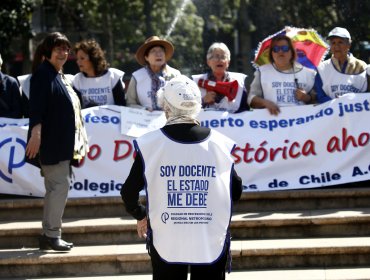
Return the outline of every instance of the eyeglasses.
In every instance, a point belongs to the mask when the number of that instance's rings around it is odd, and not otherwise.
[[[276,53],[278,53],[280,50],[285,53],[289,51],[290,49],[288,45],[283,45],[281,46],[276,46],[272,47],[272,51]]]
[[[216,54],[218,55],[213,55],[209,58],[211,59],[216,60],[226,60],[227,59],[226,55],[220,55]]]
[[[150,50],[149,53],[149,54],[153,54],[155,55],[160,54],[164,54],[165,52],[165,50],[161,48],[155,49],[154,48]]]
[[[52,50],[58,53],[68,54],[70,53],[70,49],[66,47],[56,47]]]

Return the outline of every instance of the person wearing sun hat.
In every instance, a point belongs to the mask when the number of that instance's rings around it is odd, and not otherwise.
[[[158,93],[158,101],[166,113],[167,123],[163,128],[146,134],[134,140],[136,157],[130,172],[121,190],[121,195],[126,209],[137,221],[138,236],[146,238],[153,269],[153,279],[186,279],[189,270],[192,279],[200,279],[207,275],[209,279],[218,280],[225,279],[225,269],[230,243],[229,225],[231,216],[232,202],[240,198],[242,191],[242,181],[235,171],[231,152],[235,146],[232,140],[218,132],[201,126],[196,118],[201,109],[201,93],[196,83],[187,77],[182,75],[170,80]],[[146,187],[146,205],[141,204],[138,193]]]
[[[158,104],[156,96],[157,91],[167,83],[172,78],[181,74],[180,71],[168,65],[168,61],[172,58],[174,51],[174,47],[172,43],[164,39],[162,39],[157,36],[151,36],[145,40],[145,41],[138,49],[135,55],[135,57],[138,63],[143,66],[132,74],[126,94],[126,100],[127,106],[145,109],[150,111],[157,110],[161,110],[161,108]]]
[[[330,31],[327,37],[330,46],[331,58],[324,61],[318,66],[318,75],[316,75],[315,88],[317,95],[317,102],[322,103],[350,92],[358,93],[370,91],[370,82],[369,75],[366,71],[368,67],[364,61],[356,58],[350,53],[350,49],[352,40],[350,33],[347,29],[340,27],[336,27]]]

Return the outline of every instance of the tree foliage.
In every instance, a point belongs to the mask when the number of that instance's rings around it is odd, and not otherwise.
[[[9,48],[12,42],[13,38],[20,36],[27,38],[31,38],[32,36],[30,32],[31,31],[30,26],[31,21],[32,11],[34,7],[38,2],[37,0],[1,0],[0,17],[0,52],[6,59],[10,52]]]
[[[232,53],[231,70],[248,72],[254,51],[261,40],[287,26],[315,28],[324,38],[334,26],[347,27],[353,38],[353,50],[359,49],[359,41],[369,41],[370,17],[370,1],[350,0],[188,0],[111,0],[107,1],[95,0],[2,0],[0,15],[0,51],[6,54],[13,39],[21,36],[26,41],[33,32],[30,25],[32,9],[37,3],[39,14],[42,18],[41,36],[43,32],[60,31],[66,34],[73,43],[83,39],[96,38],[106,52],[108,60],[113,67],[122,68],[127,74],[131,73],[139,67],[134,56],[137,49],[148,36],[155,35],[166,37],[175,45],[175,54],[170,64],[188,73],[194,73],[205,70],[205,53],[211,43],[221,41],[227,44]]]
[[[248,10],[253,23],[256,27],[255,37],[256,41],[260,41],[267,36],[276,32],[287,26],[291,26],[309,28],[315,28],[324,38],[333,27],[338,26],[347,28],[353,37],[353,48],[356,49],[360,41],[369,40],[370,36],[368,31],[370,26],[370,20],[369,16],[370,10],[370,1],[348,0],[303,0],[299,1],[293,0],[277,0],[273,1],[265,0],[250,0]],[[257,11],[265,11],[263,16]]]
[[[166,36],[175,46],[175,54],[170,63],[177,67],[186,64],[190,57],[190,51],[198,59],[198,54],[202,51],[201,38],[203,21],[196,13],[196,7],[188,0],[183,7],[183,0],[159,0],[155,1],[149,0],[133,0],[129,1],[125,0],[106,1],[90,0],[77,1],[73,0],[49,0],[47,4],[50,10],[56,11],[54,26],[65,32],[72,41],[76,41],[88,38],[95,38],[106,51],[108,60],[112,66],[121,68],[130,73],[139,67],[134,56],[137,49],[147,37],[154,35],[164,38]],[[174,28],[171,33],[167,34],[170,27]],[[176,24],[171,25],[176,18]]]

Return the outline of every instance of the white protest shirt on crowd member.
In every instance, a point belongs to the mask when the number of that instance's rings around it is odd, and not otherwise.
[[[358,74],[349,74],[341,73],[337,71],[333,64],[331,58],[321,63],[318,68],[318,72],[322,78],[323,85],[323,89],[327,95],[333,99],[343,95],[343,94],[351,92],[356,93],[361,93],[366,92],[367,88],[367,72],[366,70]]]
[[[25,74],[27,75],[22,75],[17,77],[18,81],[19,81],[22,92],[22,94],[25,94],[28,100],[29,98],[30,84],[30,80],[32,75],[30,74]]]
[[[225,244],[228,240],[228,229],[230,221],[232,204],[230,195],[231,173],[233,162],[231,154],[235,142],[216,131],[212,130],[210,136],[201,142],[185,143],[176,142],[168,138],[161,130],[157,130],[135,140],[135,147],[141,154],[144,162],[146,183],[145,189],[148,201],[148,210],[150,223],[153,234],[153,243],[161,258],[168,262],[195,263],[210,263],[216,260],[222,254]],[[153,143],[157,144],[153,150]]]
[[[300,70],[294,73],[287,73],[278,71],[272,64],[267,64],[259,67],[261,84],[263,92],[264,99],[270,100],[278,105],[279,107],[290,106],[304,105],[305,103],[296,99],[295,94],[297,86],[295,80],[296,78],[298,85],[298,87],[306,91],[307,93],[311,91],[314,85],[315,78],[316,72],[313,70],[306,67],[300,67]]]
[[[224,110],[229,112],[232,113],[236,112],[240,107],[241,105],[241,101],[245,87],[245,83],[244,82],[247,75],[241,73],[233,72],[226,72],[228,73],[230,78],[230,82],[234,81],[235,79],[238,83],[238,90],[235,99],[231,101],[230,102],[226,96],[218,103],[215,103],[211,105],[210,105],[206,108],[213,108],[217,110]],[[199,79],[207,79],[209,74],[205,73],[204,74],[194,75],[192,75],[192,79],[198,84]],[[206,95],[207,91],[206,89],[199,87],[201,92],[202,98]]]
[[[152,80],[149,74],[147,68],[143,67],[133,73],[132,76],[135,78],[136,82],[137,97],[139,101],[141,106],[145,108],[152,108],[151,89],[152,91]],[[161,83],[161,87],[165,86],[166,83],[172,78],[181,75],[180,71],[166,64],[165,71],[165,77],[159,76]]]
[[[22,90],[22,94],[23,94],[29,99],[30,86],[30,82],[32,75],[33,74],[26,74],[24,75],[18,76],[17,78],[19,82],[21,90]],[[70,83],[73,79],[73,75],[69,74],[64,74],[64,75]]]
[[[108,68],[106,73],[100,76],[96,77],[88,77],[83,73],[81,72],[75,75],[73,81],[73,86],[81,93],[82,97],[83,107],[85,107],[89,104],[93,104],[97,106],[102,105],[114,105],[113,89],[116,85],[119,82],[123,83],[124,82],[120,79],[124,76],[124,72],[118,69],[112,68]],[[124,83],[123,87],[124,89]]]

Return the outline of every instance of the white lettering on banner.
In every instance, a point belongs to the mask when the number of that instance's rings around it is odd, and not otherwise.
[[[356,181],[370,180],[370,123],[366,121],[370,115],[370,93],[364,94],[346,94],[341,97],[326,103],[314,106],[283,107],[279,116],[272,116],[264,109],[236,114],[214,111],[202,111],[198,117],[202,124],[217,130],[228,136],[237,143],[232,155],[235,161],[235,169],[242,178],[244,191],[268,191],[320,187]],[[70,197],[119,196],[119,191],[129,172],[134,159],[133,138],[121,133],[121,126],[125,122],[120,112],[122,107],[113,105],[83,109],[83,114],[89,139],[90,151],[80,168],[74,168],[75,178],[71,183]],[[28,127],[28,119],[19,120],[0,118],[0,193],[42,196],[44,192],[43,181],[38,168],[24,162],[25,145]],[[207,206],[207,194],[211,186],[210,182],[215,173],[212,166],[194,165],[174,165],[166,166],[159,164],[159,174],[165,178],[168,195],[168,205],[172,207],[188,207],[201,208]],[[139,111],[138,119],[146,115]],[[143,129],[141,133],[150,131]]]

